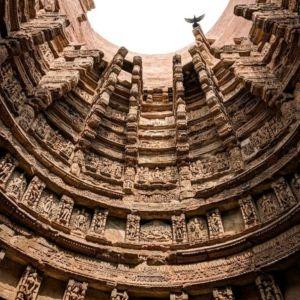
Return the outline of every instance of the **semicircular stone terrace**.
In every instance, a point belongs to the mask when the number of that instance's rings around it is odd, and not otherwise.
[[[300,184],[299,173],[299,115],[300,98],[299,65],[300,61],[299,18],[295,1],[258,1],[254,3],[231,1],[221,18],[206,37],[199,26],[193,30],[195,43],[177,54],[162,56],[161,60],[132,54],[124,46],[117,49],[106,41],[101,48],[101,37],[96,38],[87,20],[87,11],[94,7],[93,0],[61,0],[25,1],[1,1],[0,27],[0,299],[53,299],[76,300],[88,299],[135,300],[143,299],[198,300],[260,300],[295,300],[300,294],[299,255],[300,240],[299,219]],[[231,22],[232,29],[225,36],[220,29],[223,25]],[[151,79],[151,72],[159,74]]]

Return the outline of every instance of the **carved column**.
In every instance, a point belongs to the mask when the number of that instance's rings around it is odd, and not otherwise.
[[[137,242],[139,241],[140,229],[140,216],[132,214],[128,214],[130,215],[127,215],[126,234],[126,241],[133,242]]]
[[[188,294],[187,294],[183,292],[179,293],[171,293],[170,296],[170,300],[188,300],[189,298]]]
[[[30,266],[27,266],[27,267],[21,278],[19,283],[17,287],[17,291],[16,295],[15,300],[20,300],[29,299],[33,300],[37,299],[39,289],[41,284],[42,278],[38,272],[37,271],[37,270]]]
[[[177,163],[188,163],[189,153],[188,133],[187,128],[187,120],[186,105],[184,99],[184,92],[183,77],[181,57],[180,55],[175,55],[173,58],[173,108],[175,116],[177,133],[176,134],[176,139]]]
[[[198,47],[195,46],[191,48],[190,47],[189,51],[192,57],[194,68],[198,75],[200,84],[203,91],[204,91],[206,102],[211,112],[214,117],[214,121],[219,135],[224,144],[236,144],[236,140],[235,135],[231,121],[229,117],[223,104],[223,97],[220,91],[218,91],[218,86],[217,81],[212,70],[209,66],[209,62],[205,60],[204,54],[210,55],[209,51],[200,50]]]
[[[178,243],[183,243],[187,242],[187,228],[186,223],[185,216],[186,215],[182,214],[177,216],[172,216],[172,228],[173,238],[173,242]]]
[[[297,202],[289,185],[283,177],[272,183],[272,187],[276,195],[279,205],[282,210],[285,210],[296,204]]]
[[[88,146],[89,146],[96,137],[98,128],[101,122],[101,118],[106,114],[106,110],[109,104],[111,96],[115,89],[116,85],[118,81],[118,76],[122,69],[124,58],[128,52],[125,48],[120,48],[112,60],[112,61],[106,72],[100,81],[97,89],[98,93],[93,102],[90,112],[86,118],[84,128],[80,135],[78,144],[75,148],[83,150]]]
[[[63,297],[63,300],[83,300],[85,297],[88,286],[88,283],[83,282],[79,282],[72,279],[69,280],[69,281]]]
[[[235,298],[233,293],[231,287],[227,287],[225,288],[214,289],[213,292],[213,299],[216,300],[234,300]]]
[[[110,299],[113,300],[128,300],[129,298],[129,297],[126,291],[122,292],[118,291],[115,287],[111,293],[111,295]]]
[[[216,238],[220,237],[224,234],[224,230],[221,215],[219,209],[215,209],[207,213],[208,225],[209,230],[209,234],[210,238]]]
[[[180,193],[180,198],[183,199],[193,197],[194,193],[192,189],[191,178],[192,178],[190,169],[189,168],[189,153],[188,132],[187,119],[186,104],[184,100],[184,92],[183,77],[181,57],[180,55],[175,55],[173,58],[173,109],[175,117],[176,125],[176,145],[177,163],[179,171]]]
[[[134,176],[130,173],[135,173],[136,167],[138,160],[138,129],[140,109],[140,104],[142,100],[143,85],[142,70],[142,61],[141,57],[136,56],[133,60],[132,83],[130,93],[129,110],[126,121],[126,135],[125,158],[125,179],[123,187],[125,193],[129,194],[133,193],[134,183]],[[128,177],[128,171],[130,175]],[[128,167],[130,170],[127,170]]]
[[[259,219],[258,217],[256,208],[254,204],[251,196],[249,196],[245,198],[239,200],[240,207],[242,214],[245,226],[246,229],[250,228],[258,224],[259,223]]]
[[[257,287],[260,293],[261,299],[262,300],[282,300],[284,299],[279,288],[274,279],[272,275],[268,274],[264,274],[257,277],[256,282]]]

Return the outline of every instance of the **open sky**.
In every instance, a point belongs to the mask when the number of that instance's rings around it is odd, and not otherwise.
[[[187,17],[191,18],[194,14],[197,16],[205,13],[205,17],[201,24],[204,31],[206,32],[212,27],[224,10],[230,0],[95,0],[96,8],[88,14],[89,19],[95,31],[111,42],[119,46],[124,46],[131,51],[146,54],[159,54],[173,52],[186,46],[194,41],[192,33],[192,25],[185,22],[183,18]]]

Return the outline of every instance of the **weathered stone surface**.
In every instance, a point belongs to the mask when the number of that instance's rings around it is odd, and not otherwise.
[[[148,57],[133,55],[125,48],[114,49],[106,42],[100,45],[88,23],[87,12],[95,6],[92,0],[25,0],[5,1],[0,3],[0,299],[110,299],[114,300],[167,299],[176,300],[199,299],[287,299],[299,291],[300,281],[296,274],[300,245],[299,220],[300,183],[299,178],[299,86],[299,20],[295,1],[243,1],[234,10],[235,14],[248,20],[239,24],[253,24],[249,33],[249,27],[237,29],[238,18],[233,15],[233,0],[213,31],[220,38],[213,44],[200,27],[194,28],[195,44],[180,54]],[[217,32],[223,23],[224,34]]]

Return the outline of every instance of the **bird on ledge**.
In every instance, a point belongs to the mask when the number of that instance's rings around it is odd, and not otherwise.
[[[195,16],[195,14],[193,18],[185,18],[185,21],[189,23],[193,24],[193,28],[195,28],[199,26],[199,22],[202,21],[205,16],[205,14],[202,15],[198,17]]]

